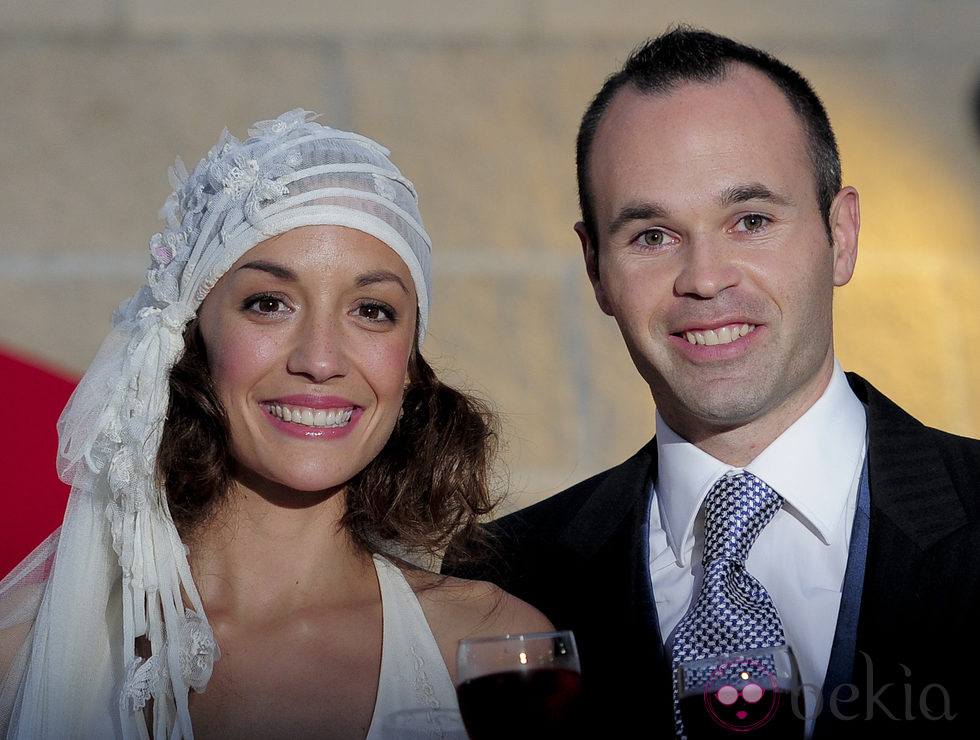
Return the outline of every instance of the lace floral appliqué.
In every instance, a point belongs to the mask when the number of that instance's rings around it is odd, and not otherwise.
[[[288,195],[288,188],[281,181],[284,176],[292,173],[302,163],[296,151],[279,156],[275,152],[285,136],[303,135],[303,126],[315,115],[299,108],[284,114],[277,119],[258,123],[250,131],[251,137],[244,144],[225,129],[217,143],[190,174],[179,158],[169,172],[174,189],[161,210],[160,216],[165,222],[165,229],[151,238],[149,247],[151,263],[147,278],[155,299],[165,305],[179,300],[180,277],[189,258],[191,248],[198,240],[208,215],[216,220],[222,234],[244,221],[255,224],[260,207]]]
[[[200,692],[204,690],[212,672],[214,660],[219,656],[219,650],[210,626],[207,621],[195,612],[188,609],[185,613],[186,621],[179,636],[179,660],[182,676],[187,686],[196,691]]]
[[[120,697],[120,704],[124,710],[129,709],[136,711],[142,710],[151,699],[158,696],[166,685],[166,681],[162,667],[163,662],[159,656],[155,655],[144,661],[140,658],[133,659],[128,668],[127,674]]]

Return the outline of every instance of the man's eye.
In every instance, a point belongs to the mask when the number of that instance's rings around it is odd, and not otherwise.
[[[651,230],[643,233],[640,237],[642,244],[646,246],[662,246],[665,241],[665,236],[663,232],[658,230]]]
[[[757,214],[750,214],[741,218],[740,220],[743,227],[746,231],[754,231],[763,227],[767,220],[765,217]]]

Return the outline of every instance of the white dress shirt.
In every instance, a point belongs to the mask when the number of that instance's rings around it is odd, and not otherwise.
[[[762,531],[747,558],[746,569],[766,588],[781,616],[785,637],[797,657],[811,718],[828,666],[841,598],[851,530],[866,447],[866,417],[864,407],[851,390],[837,361],[826,391],[810,409],[744,468],[767,483],[784,498],[784,505]],[[703,523],[702,504],[713,484],[728,471],[737,470],[684,441],[656,414],[658,470],[650,512],[650,571],[662,635],[669,654],[676,626],[690,606],[702,576]]]

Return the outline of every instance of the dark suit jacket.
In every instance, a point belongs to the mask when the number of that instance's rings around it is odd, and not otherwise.
[[[851,685],[838,691],[839,704],[824,706],[819,721],[832,737],[867,736],[870,721],[893,737],[972,737],[980,725],[980,448],[980,442],[926,428],[856,375],[848,374],[851,385],[868,410],[869,432],[868,458],[871,508],[868,548]],[[573,629],[579,646],[590,727],[582,735],[608,738],[633,737],[641,726],[645,737],[672,737],[673,719],[670,656],[664,653],[647,566],[648,481],[656,476],[656,445],[651,441],[629,460],[541,502],[490,524],[491,541],[464,565],[451,552],[444,570],[469,577],[490,580],[542,610],[559,629]],[[933,719],[955,713],[956,720]]]

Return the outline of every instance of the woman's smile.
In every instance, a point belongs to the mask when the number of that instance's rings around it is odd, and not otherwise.
[[[267,404],[266,409],[273,417],[287,423],[316,428],[333,428],[346,427],[350,422],[354,411],[353,407],[346,408],[314,409],[307,407],[282,405],[278,404]]]

